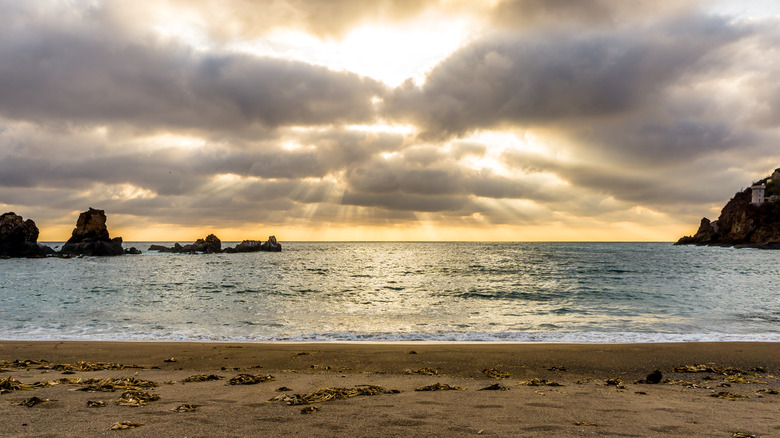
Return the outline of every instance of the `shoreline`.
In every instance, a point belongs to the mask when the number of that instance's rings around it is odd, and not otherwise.
[[[141,389],[160,396],[144,406],[130,407],[116,404],[123,392],[83,392],[77,383],[63,383],[28,391],[18,390],[0,394],[0,436],[57,436],[130,434],[136,436],[251,436],[280,434],[330,436],[473,436],[626,435],[731,436],[734,432],[765,437],[780,434],[776,414],[780,409],[780,379],[780,343],[754,342],[602,344],[557,343],[453,342],[314,342],[262,343],[213,342],[0,341],[0,362],[46,359],[47,364],[0,365],[0,381],[12,377],[25,384],[62,379],[116,379],[121,377],[156,382],[154,387]],[[281,400],[294,394],[303,396],[327,387],[345,391],[381,387],[376,394],[292,406]],[[68,372],[54,364],[75,364],[81,361],[123,364],[126,368]],[[228,385],[229,378],[242,374],[273,376],[273,380],[251,385]],[[121,433],[108,429],[111,425],[124,421],[144,425]],[[636,383],[658,369],[665,379],[659,384]],[[434,383],[462,388],[454,391],[416,391]],[[192,375],[216,375],[220,380],[184,383]],[[711,369],[707,372],[690,373],[674,370],[698,364]],[[29,407],[17,405],[33,396],[52,401]],[[105,401],[104,408],[88,408],[87,401]],[[184,405],[200,405],[185,413],[174,410]],[[485,370],[499,371],[500,378],[492,378]],[[496,384],[504,391],[481,390]],[[319,409],[305,416],[303,408]]]

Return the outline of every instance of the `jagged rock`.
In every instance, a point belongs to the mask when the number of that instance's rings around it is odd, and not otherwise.
[[[25,220],[11,211],[0,216],[0,257],[43,257],[54,252],[51,248],[37,243],[39,231],[34,221],[30,219]]]
[[[245,240],[234,247],[228,247],[223,250],[221,247],[221,240],[211,233],[204,239],[199,239],[193,243],[182,246],[176,242],[173,247],[167,247],[160,245],[151,245],[148,250],[152,251],[182,253],[221,253],[219,252],[229,253],[266,251],[281,252],[281,245],[274,236],[269,236],[268,241],[264,242],[253,240]]]
[[[255,252],[262,251],[281,252],[281,244],[277,242],[275,236],[270,236],[266,242],[262,242],[255,240],[245,240],[233,248],[226,248],[225,252]]]
[[[268,240],[261,245],[262,250],[267,251],[280,252],[282,249],[281,244],[278,243],[275,237],[276,236],[269,236]]]
[[[134,247],[132,247],[128,249],[125,249],[125,254],[136,255],[141,254],[141,251]]]
[[[213,234],[209,234],[205,239],[199,239],[191,245],[190,252],[202,252],[208,254],[221,252],[221,242],[219,238]]]
[[[185,253],[195,253],[199,252],[208,254],[213,253],[218,253],[222,252],[221,247],[221,242],[219,238],[213,234],[209,234],[205,239],[198,239],[194,242],[183,246],[176,242],[173,247],[167,247],[160,245],[151,245],[148,249],[162,252]]]
[[[261,246],[263,242],[255,240],[245,240],[233,248],[229,248],[233,251],[230,252],[256,252],[262,250]]]
[[[104,211],[91,208],[89,210],[80,214],[75,228],[72,233],[71,237],[61,249],[61,254],[95,256],[113,256],[125,254],[122,245],[122,238],[118,237],[111,239],[106,226],[106,216]]]
[[[695,235],[680,238],[676,244],[717,245],[774,249],[780,248],[780,201],[771,201],[763,202],[759,205],[752,203],[752,188],[737,193],[724,207],[717,221],[712,223],[706,218],[702,219],[699,229]]]

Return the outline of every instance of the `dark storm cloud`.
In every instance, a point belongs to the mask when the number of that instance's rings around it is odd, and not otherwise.
[[[273,128],[280,126],[370,122],[375,117],[371,98],[385,90],[378,82],[346,72],[337,72],[300,62],[258,57],[236,53],[200,52],[176,43],[119,34],[105,22],[97,21],[102,15],[89,11],[62,23],[51,23],[51,17],[40,17],[27,10],[17,12],[12,10],[0,19],[0,116],[41,122],[63,121],[89,125],[107,123],[141,126],[145,129],[164,128],[196,129],[203,131],[238,130],[257,125]]]
[[[460,50],[434,68],[422,86],[407,81],[386,99],[388,108],[397,118],[419,124],[426,135],[436,137],[459,135],[475,129],[495,127],[508,124],[523,125],[557,123],[580,119],[594,120],[658,105],[659,93],[688,74],[708,67],[699,63],[710,53],[738,40],[742,32],[722,18],[694,16],[653,25],[643,29],[627,28],[605,31],[590,31],[577,34],[552,32],[533,35],[506,33],[488,38]]]

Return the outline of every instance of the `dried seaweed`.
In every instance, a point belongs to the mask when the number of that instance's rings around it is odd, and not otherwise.
[[[201,405],[193,404],[183,404],[171,410],[181,413],[186,412],[192,412],[197,411],[197,408]]]
[[[106,406],[106,402],[102,401],[94,401],[88,400],[87,403],[87,407],[95,408],[100,407],[104,407]]]
[[[494,368],[490,368],[482,371],[482,373],[491,378],[496,379],[506,379],[511,377],[510,373]]]
[[[61,363],[59,364],[52,364],[45,360],[14,360],[12,361],[4,361],[0,362],[0,367],[15,368],[33,368],[47,370],[52,370],[65,372],[80,371],[116,370],[120,370],[128,367],[121,364],[110,362],[96,362],[80,361],[74,364]],[[130,366],[134,368],[141,368],[137,366]]]
[[[29,390],[33,389],[33,388],[23,384],[12,376],[8,376],[7,378],[0,380],[0,394],[11,392],[17,390]]]
[[[115,423],[109,427],[109,430],[119,430],[135,428],[142,426],[143,426],[143,424],[137,423],[133,423],[129,421],[121,421],[123,422],[119,422]]]
[[[599,424],[594,422],[591,422],[579,421],[574,423],[574,424],[580,426],[599,426]]]
[[[492,390],[504,391],[508,391],[510,389],[497,383],[494,384],[480,389],[479,390],[479,391]]]
[[[217,380],[223,379],[223,377],[221,376],[215,375],[213,374],[209,375],[197,374],[199,375],[194,375],[186,378],[182,381],[185,382],[199,382]]]
[[[50,369],[60,371],[88,371],[111,370],[120,370],[125,368],[125,365],[111,362],[93,362],[81,361],[74,364],[56,364],[51,366]]]
[[[670,385],[679,385],[683,386],[687,388],[710,389],[710,387],[701,385],[694,381],[677,380],[671,379],[667,379],[662,383]]]
[[[770,388],[763,388],[765,389],[760,389],[756,391],[757,393],[766,394],[776,395],[780,394],[780,391]]]
[[[431,385],[420,387],[415,389],[415,391],[428,391],[449,390],[463,390],[463,388],[457,386],[453,386],[446,384],[436,383]]]
[[[46,360],[14,360],[12,361],[0,361],[0,367],[15,368],[32,368],[34,365],[46,367],[48,368],[49,364]]]
[[[371,396],[375,395],[400,392],[396,390],[386,390],[380,386],[371,385],[362,387],[348,388],[322,388],[312,393],[301,395],[303,394],[284,395],[277,398],[289,405],[301,405],[345,399],[358,396]]]
[[[677,367],[673,369],[674,372],[687,373],[703,373],[708,372],[712,373],[729,375],[740,374],[745,374],[745,371],[734,368],[726,367],[727,368],[722,367],[700,364],[695,364],[691,365],[684,365]]]
[[[426,368],[422,368],[415,370],[411,370],[409,369],[405,370],[405,374],[409,374],[430,375],[439,375],[439,374],[438,370],[433,369],[425,367]]]
[[[51,401],[52,400],[47,399],[43,399],[36,396],[34,397],[29,398],[17,403],[17,405],[21,406],[32,407],[39,404]]]
[[[735,399],[748,398],[748,396],[746,395],[730,392],[721,391],[721,392],[710,394],[711,397],[714,397],[724,399]]]
[[[308,406],[301,409],[301,414],[310,414],[320,410],[321,409],[317,406]]]
[[[758,380],[748,376],[744,377],[738,373],[734,375],[730,375],[725,378],[725,380],[732,383],[753,384],[765,384],[768,382]]]
[[[120,398],[116,402],[118,405],[135,407],[140,406],[145,406],[148,402],[152,401],[156,401],[160,399],[159,395],[155,394],[151,394],[147,392],[143,391],[133,390],[129,390],[124,392]]]
[[[108,392],[112,392],[118,390],[130,390],[134,389],[156,387],[157,383],[140,379],[133,377],[120,377],[122,378],[90,379],[86,379],[81,382],[82,386],[77,390],[95,392],[95,391]]]
[[[545,379],[534,378],[524,381],[518,382],[517,385],[532,386],[549,386],[554,387],[563,386],[565,385],[553,381],[549,381]]]
[[[257,384],[262,382],[274,380],[275,378],[270,375],[260,375],[242,374],[238,374],[230,379],[228,383],[230,385],[242,385]]]
[[[547,369],[550,371],[555,371],[564,372],[568,370],[563,366],[551,366],[551,367]]]

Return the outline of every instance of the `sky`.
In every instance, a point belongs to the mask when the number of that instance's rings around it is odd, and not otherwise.
[[[130,240],[192,241],[213,232],[223,240],[264,239],[273,234],[280,240],[670,241],[694,232],[702,216],[714,219],[731,196],[780,165],[780,1],[616,0],[377,0],[242,0],[28,1],[0,0],[0,208],[33,219],[41,230],[40,240],[66,240],[80,212],[92,207],[106,210],[110,235]]]

